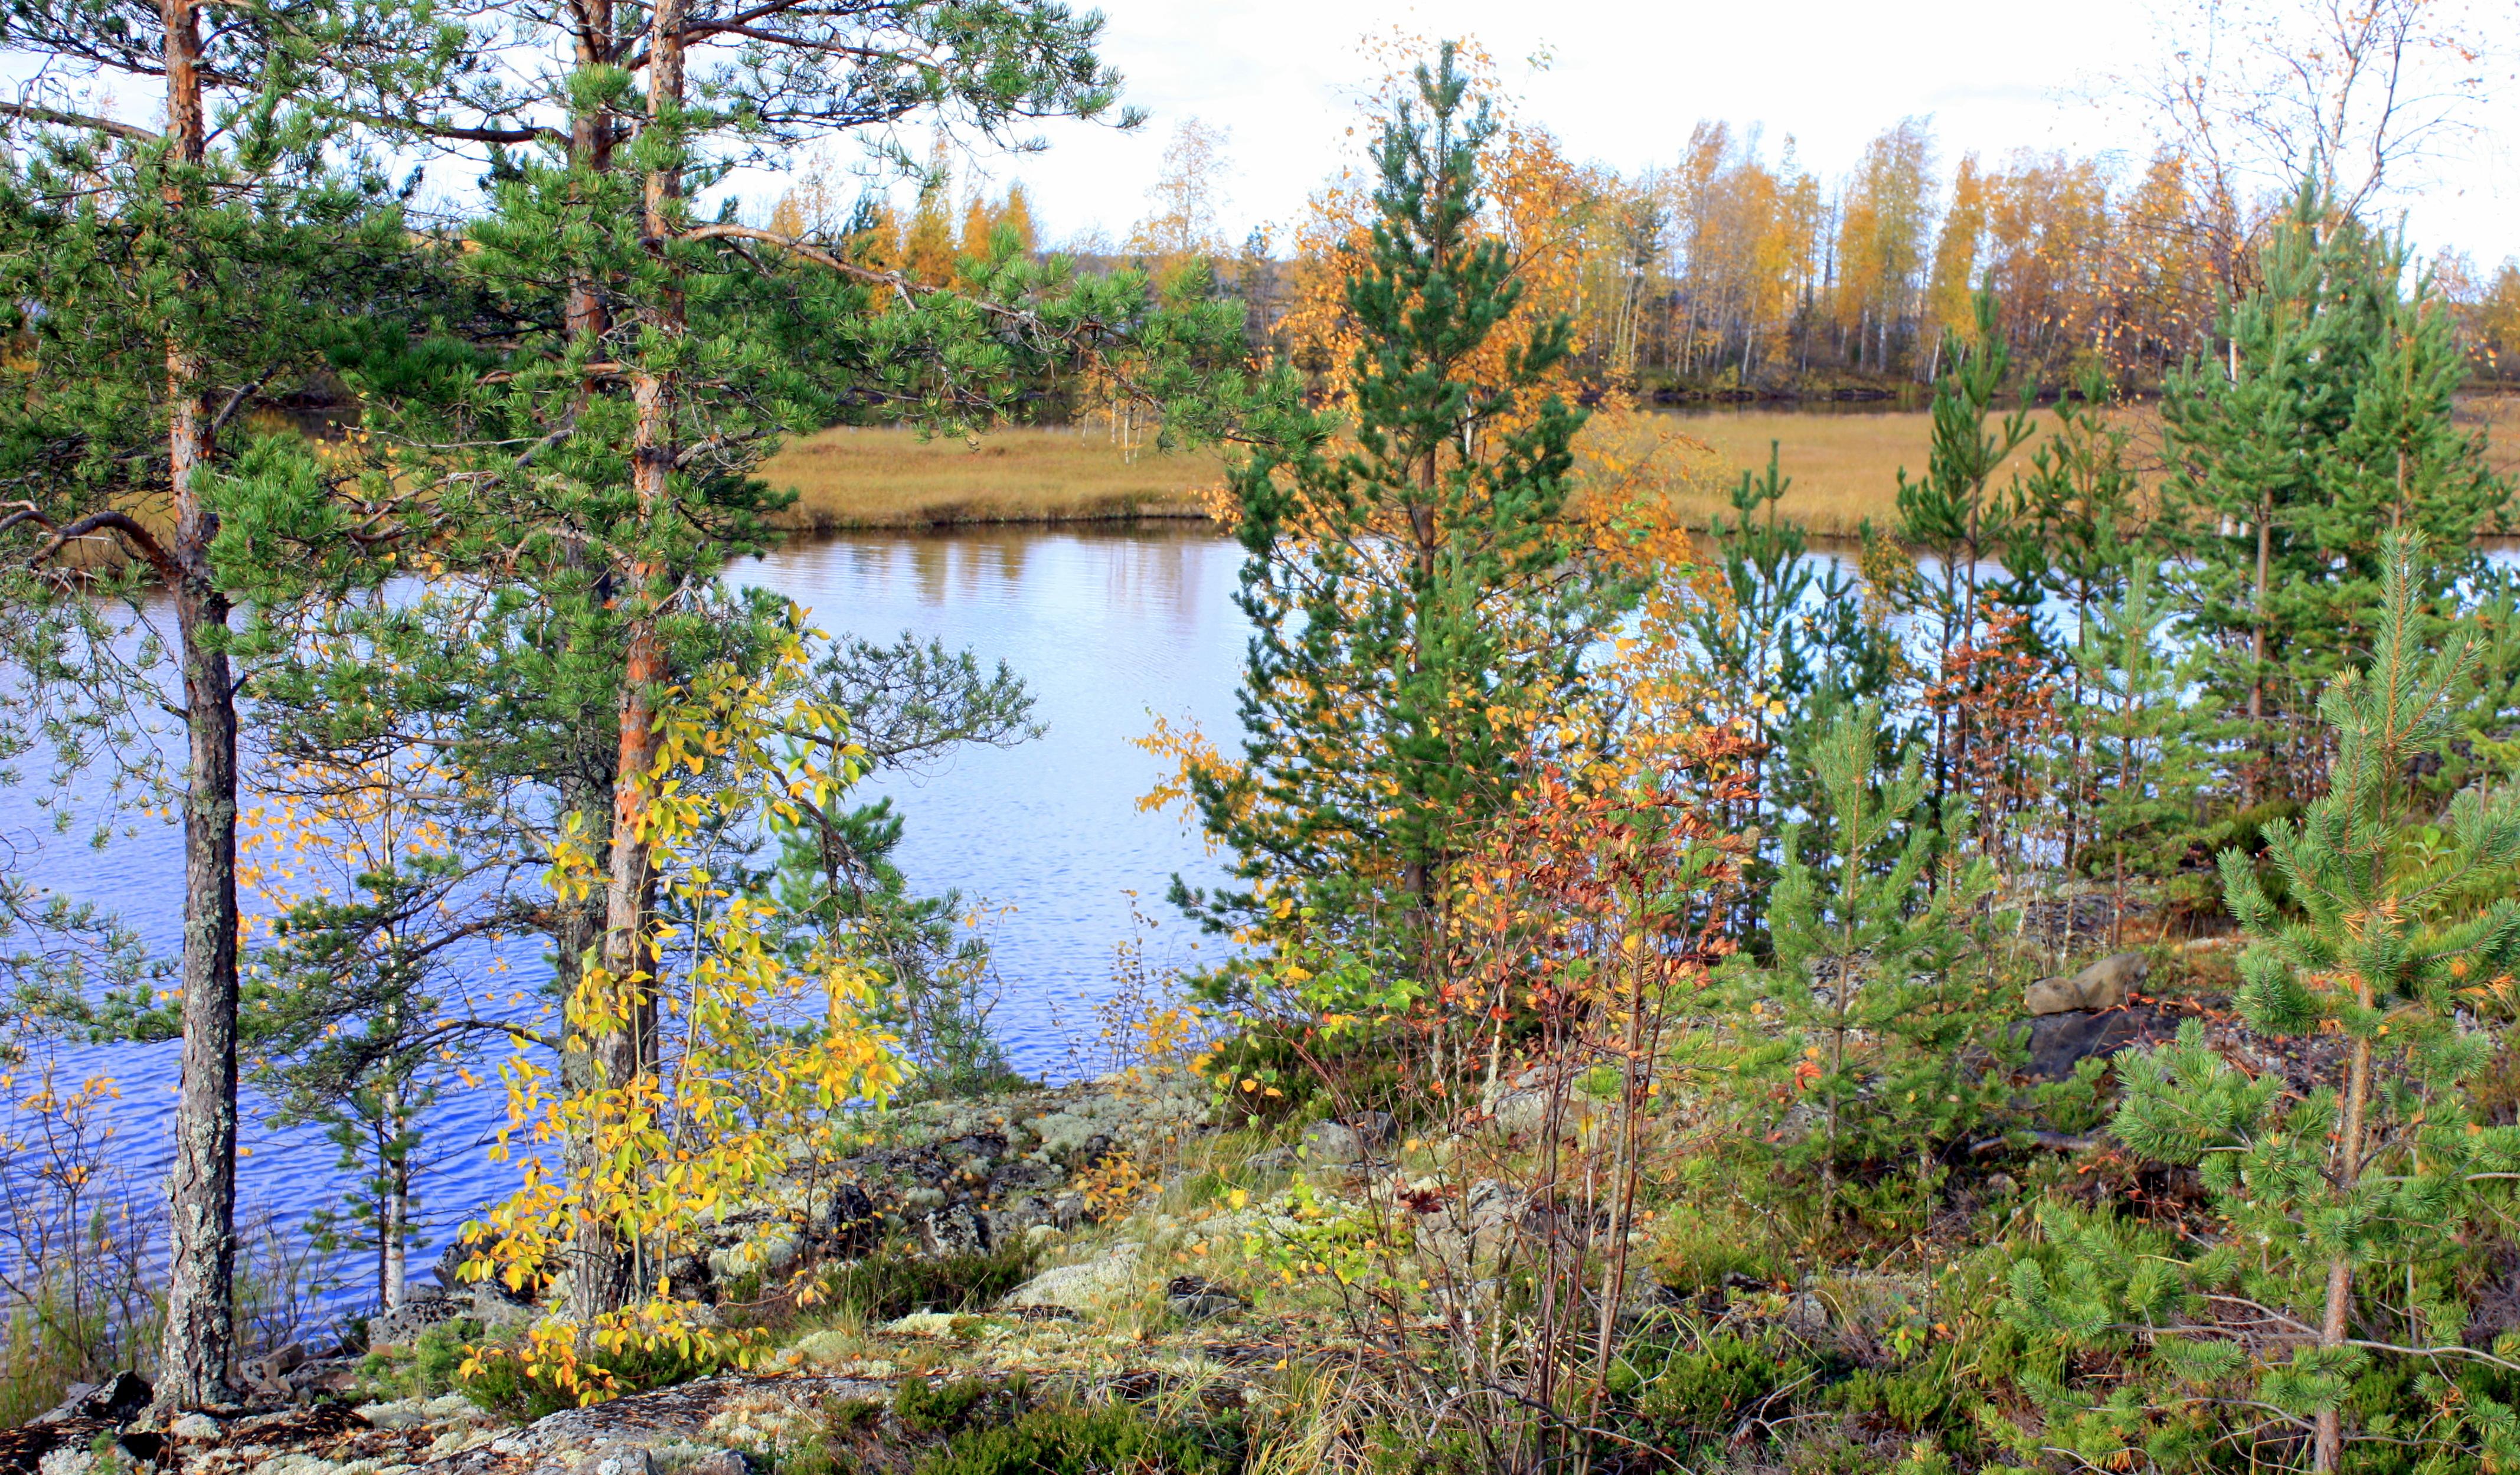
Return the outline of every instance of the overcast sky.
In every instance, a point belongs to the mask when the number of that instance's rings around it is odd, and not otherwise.
[[[2154,55],[2159,32],[2148,0],[2097,0],[2071,7],[1963,0],[1906,6],[1845,0],[1757,0],[1753,3],[1477,0],[1419,6],[1377,0],[1103,0],[1106,58],[1127,75],[1126,99],[1153,114],[1137,134],[1065,124],[1047,130],[1049,153],[995,163],[998,179],[1022,178],[1054,242],[1098,225],[1117,238],[1146,211],[1145,194],[1173,122],[1189,114],[1230,129],[1235,175],[1225,222],[1234,240],[1254,224],[1283,225],[1298,216],[1307,194],[1356,153],[1354,95],[1375,70],[1356,43],[1370,31],[1475,35],[1523,91],[1525,114],[1552,127],[1572,156],[1631,170],[1673,161],[1697,118],[1764,124],[1770,147],[1794,134],[1806,166],[1834,179],[1881,128],[1910,112],[1933,115],[1944,172],[1965,151],[1999,156],[2016,148],[2147,152],[2139,116],[2077,100]],[[2483,133],[2404,206],[2424,248],[2452,244],[2488,266],[2520,249],[2520,183],[2513,179],[2520,119],[2507,66],[2495,59],[2498,97],[2476,115]],[[2487,33],[2520,34],[2514,0],[2479,0]],[[1545,52],[1551,60],[1535,72],[1523,60]]]

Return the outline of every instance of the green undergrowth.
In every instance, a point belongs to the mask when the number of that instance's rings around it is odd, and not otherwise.
[[[905,1245],[893,1244],[857,1261],[834,1266],[823,1275],[820,1302],[839,1315],[871,1321],[888,1320],[922,1311],[953,1314],[983,1311],[1033,1274],[1039,1256],[1022,1244],[1006,1245],[981,1254],[923,1258]]]
[[[458,1389],[486,1410],[518,1423],[526,1423],[580,1405],[579,1396],[556,1385],[519,1352],[501,1348],[500,1354],[472,1360],[470,1372],[458,1375]],[[652,1349],[636,1344],[588,1359],[585,1365],[604,1379],[610,1397],[624,1397],[710,1376],[738,1365],[731,1355],[719,1355],[697,1340],[687,1346],[669,1343]]]
[[[377,1402],[405,1398],[429,1398],[464,1390],[459,1374],[469,1347],[479,1344],[486,1334],[481,1323],[466,1317],[426,1327],[404,1348],[393,1352],[370,1351],[358,1366],[365,1394]]]
[[[1174,1416],[1142,1405],[1082,1403],[1065,1392],[1048,1393],[1020,1375],[994,1382],[977,1378],[904,1380],[888,1405],[867,1400],[836,1401],[825,1407],[820,1426],[791,1446],[750,1451],[757,1466],[778,1475],[1238,1475],[1245,1466],[1246,1436],[1238,1418]]]

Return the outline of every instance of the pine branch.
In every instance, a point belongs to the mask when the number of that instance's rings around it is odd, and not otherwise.
[[[169,581],[181,576],[182,568],[172,555],[147,528],[123,513],[108,511],[89,514],[60,527],[31,505],[22,505],[0,520],[0,534],[22,523],[39,527],[53,535],[45,544],[27,557],[29,567],[49,562],[68,544],[101,531],[112,531],[130,543],[140,556]]]
[[[162,142],[161,135],[139,126],[105,117],[68,112],[26,103],[0,101],[0,116],[100,132],[153,146]]]

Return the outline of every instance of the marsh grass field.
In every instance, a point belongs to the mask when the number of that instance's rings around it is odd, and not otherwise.
[[[1099,423],[1078,427],[1016,426],[970,440],[931,438],[894,427],[835,427],[791,443],[762,468],[765,479],[799,496],[787,517],[790,526],[816,531],[999,523],[1046,523],[1200,516],[1224,470],[1214,452],[1166,453],[1146,445],[1127,455]],[[1931,420],[1925,411],[1832,412],[1758,406],[1750,409],[1641,414],[1624,426],[1604,418],[1587,429],[1590,449],[1605,464],[1636,463],[1660,441],[1655,478],[1693,522],[1719,511],[1742,470],[1764,469],[1772,440],[1790,487],[1780,509],[1820,537],[1853,537],[1868,518],[1880,526],[1895,516],[1898,473],[1922,474]],[[2460,401],[2457,419],[2488,430],[2491,460],[2504,474],[2520,476],[2520,396],[2476,396]],[[2149,477],[2158,460],[2158,420],[2149,405],[2119,411],[2135,434],[2135,452]],[[2051,411],[2033,413],[2033,437],[1998,476],[2028,469],[2032,452],[2055,425]]]
[[[1922,410],[1868,413],[1754,408],[1737,411],[1704,411],[1668,417],[1684,431],[1707,445],[1704,461],[1713,484],[1681,489],[1682,504],[1699,515],[1722,509],[1723,497],[1743,469],[1764,469],[1772,440],[1778,444],[1779,470],[1793,482],[1780,507],[1819,536],[1854,537],[1868,517],[1880,526],[1895,517],[1898,472],[1922,475],[1927,460],[1931,414]],[[2460,400],[2455,418],[2459,424],[2486,428],[2490,460],[2502,474],[2520,479],[2520,396],[2484,395]],[[2158,480],[2160,421],[2154,407],[2145,403],[2113,413],[2135,434],[2132,449],[2148,485]],[[2033,454],[2055,427],[2053,412],[2039,411],[2032,415],[2033,435],[1997,475],[1999,485],[2014,471],[2028,471]]]
[[[797,492],[797,501],[785,516],[791,526],[818,531],[991,523],[1041,523],[1203,515],[1201,492],[1221,480],[1224,463],[1212,452],[1170,454],[1146,446],[1127,456],[1099,425],[1078,427],[1013,426],[972,440],[926,438],[905,427],[832,427],[786,446],[759,472],[775,487]]]

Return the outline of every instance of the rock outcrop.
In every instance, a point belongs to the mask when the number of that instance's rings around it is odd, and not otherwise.
[[[2150,964],[2148,955],[2140,952],[2124,952],[2099,960],[2070,975],[2041,979],[2025,989],[2024,1011],[2035,1017],[2074,1011],[2114,1008],[2127,1005],[2135,989],[2146,979]]]

